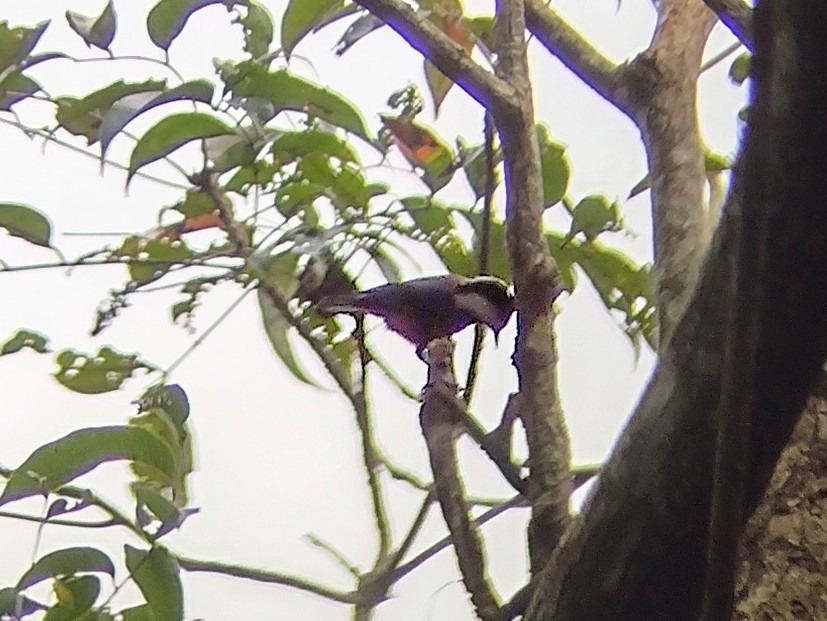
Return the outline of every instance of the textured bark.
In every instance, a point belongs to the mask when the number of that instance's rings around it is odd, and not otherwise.
[[[656,286],[658,305],[660,349],[665,346],[682,314],[697,281],[703,253],[709,242],[709,230],[704,205],[704,186],[705,182],[704,155],[697,118],[697,77],[705,44],[716,17],[701,0],[664,0],[658,4],[658,21],[651,45],[630,64],[625,76],[633,85],[632,116],[639,128],[647,154],[651,186]]]
[[[727,209],[691,303],[665,349],[654,376],[580,518],[571,526],[543,574],[536,594],[525,616],[525,620],[641,621],[646,620],[695,621],[699,609],[704,573],[713,451],[725,325],[719,306],[732,295],[733,257],[743,223],[741,206],[745,200],[763,202],[770,215],[767,270],[761,277],[763,291],[749,442],[750,467],[746,475],[746,513],[756,507],[779,457],[820,374],[827,351],[827,191],[827,122],[823,99],[827,78],[822,66],[827,55],[827,9],[820,0],[764,0],[755,11],[754,97],[745,141]]]
[[[532,515],[528,530],[530,566],[533,574],[542,569],[570,521],[569,500],[571,494],[570,459],[570,444],[558,392],[556,371],[557,355],[553,326],[554,316],[553,301],[556,288],[557,271],[543,233],[543,191],[538,142],[526,54],[524,6],[520,0],[498,0],[495,37],[498,41],[497,74],[518,92],[519,104],[517,112],[497,107],[492,112],[499,131],[503,154],[506,191],[507,244],[513,274],[518,315],[518,334],[514,357],[520,392],[518,412],[525,428],[530,458],[530,484],[532,488]]]
[[[810,400],[788,446],[784,451],[776,467],[768,489],[758,508],[748,522],[741,542],[739,575],[736,587],[736,610],[733,621],[792,621],[802,619],[827,619],[827,384],[823,377],[821,389]]]

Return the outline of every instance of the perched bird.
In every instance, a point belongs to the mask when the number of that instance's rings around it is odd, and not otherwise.
[[[388,328],[398,333],[414,344],[420,359],[428,344],[433,340],[451,335],[474,323],[484,323],[492,329],[496,341],[500,332],[508,322],[514,309],[514,299],[505,282],[495,277],[481,276],[470,278],[453,274],[440,276],[419,278],[399,283],[389,283],[365,291],[342,295],[328,296],[318,302],[319,311],[326,314],[347,313],[354,314],[369,313],[383,318]]]

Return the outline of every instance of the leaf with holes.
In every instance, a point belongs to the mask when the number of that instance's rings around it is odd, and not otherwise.
[[[133,149],[130,159],[127,184],[138,170],[149,163],[162,159],[182,146],[195,140],[207,138],[233,132],[232,128],[220,120],[211,115],[196,112],[175,114],[164,118],[146,132],[138,141]]]
[[[92,356],[72,350],[63,350],[57,355],[56,360],[59,368],[54,375],[58,382],[72,391],[84,394],[98,394],[116,390],[139,369],[147,372],[156,370],[154,366],[140,359],[134,354],[124,354],[109,347],[102,347],[97,354]]]
[[[89,17],[73,11],[66,10],[66,18],[70,27],[82,38],[89,47],[93,46],[103,50],[108,50],[114,38],[117,26],[117,18],[114,6],[113,0],[109,0],[100,15]]]
[[[44,214],[32,207],[15,203],[0,203],[0,228],[5,228],[10,235],[23,239],[33,244],[45,247],[51,247],[51,224],[49,220]]]
[[[57,491],[66,484],[104,463],[114,461],[126,461],[144,463],[171,477],[174,473],[175,459],[171,447],[153,434],[141,428],[129,426],[111,426],[105,427],[80,429],[38,448],[11,474],[0,498],[0,505],[47,491]]]
[[[0,346],[0,356],[16,353],[25,348],[31,349],[39,353],[45,353],[49,351],[48,346],[48,338],[40,333],[34,331],[21,329],[19,330],[10,338]]]
[[[247,4],[247,11],[245,16],[239,18],[238,22],[242,25],[244,32],[244,50],[254,58],[260,57],[266,54],[269,50],[274,37],[274,26],[273,17],[265,6],[257,2],[250,0]]]

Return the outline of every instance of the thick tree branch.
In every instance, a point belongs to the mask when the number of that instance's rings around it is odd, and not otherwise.
[[[704,0],[710,9],[715,13],[724,25],[726,25],[736,38],[749,49],[753,50],[752,16],[753,10],[747,3],[742,0]]]
[[[827,74],[821,69],[827,53],[827,14],[820,0],[764,0],[755,12],[756,53],[753,104],[745,140],[725,214],[691,304],[662,355],[659,366],[615,452],[599,477],[595,493],[549,564],[525,617],[526,621],[590,621],[662,619],[695,621],[699,610],[704,573],[717,409],[720,393],[725,321],[719,308],[732,296],[733,252],[745,200],[760,201],[769,211],[766,272],[759,277],[762,293],[749,442],[750,463],[746,481],[745,515],[757,505],[777,459],[816,381],[827,353],[827,215],[822,198],[827,195],[827,121],[823,105]]]
[[[715,21],[714,16],[701,0],[664,0],[658,4],[658,22],[650,47],[629,65],[626,72],[630,87],[632,116],[639,128],[646,149],[651,181],[652,213],[654,229],[655,277],[658,302],[660,348],[665,346],[684,311],[697,280],[701,261],[711,231],[705,211],[703,190],[705,181],[704,154],[697,117],[697,78],[706,40]]]
[[[505,165],[507,244],[515,286],[516,305],[518,309],[518,336],[513,361],[518,373],[520,395],[518,411],[524,425],[530,454],[532,497],[532,518],[529,525],[529,548],[532,572],[540,571],[570,521],[569,500],[571,489],[569,440],[557,389],[556,365],[557,357],[553,328],[554,313],[553,302],[557,272],[543,234],[542,216],[544,208],[541,169],[526,51],[524,6],[522,0],[498,0],[494,40],[498,42],[497,74],[518,92],[519,111],[514,115],[510,109],[495,108],[491,111],[499,131]]]
[[[474,61],[462,46],[453,41],[433,23],[401,0],[354,0],[360,5],[379,18],[399,34],[405,41],[429,60],[444,74],[449,77],[478,102],[488,110],[495,106],[511,110],[516,106],[514,89],[507,83],[486,70]]]

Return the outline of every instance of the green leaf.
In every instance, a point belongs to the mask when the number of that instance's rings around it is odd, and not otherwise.
[[[257,2],[250,0],[247,5],[247,14],[239,19],[239,23],[244,27],[244,50],[254,58],[261,57],[268,52],[274,37],[274,24],[272,16],[266,7]]]
[[[119,613],[123,621],[155,621],[155,618],[150,607],[145,604],[121,610]]]
[[[27,98],[41,90],[39,83],[25,75],[19,72],[13,72],[3,79],[0,83],[0,110],[10,111],[13,105]]]
[[[749,52],[743,52],[732,61],[729,70],[729,78],[735,83],[739,85],[743,84],[749,76],[752,62],[752,54]]]
[[[0,356],[16,353],[25,348],[29,348],[39,353],[45,353],[49,351],[48,346],[48,338],[40,333],[30,330],[20,329],[0,347]]]
[[[163,409],[175,423],[180,433],[185,433],[184,425],[190,414],[190,407],[187,394],[179,384],[170,384],[149,388],[138,401],[139,409],[143,411],[158,408]]]
[[[104,117],[100,125],[101,157],[103,158],[113,138],[133,120],[145,112],[164,104],[175,101],[185,100],[210,104],[213,95],[214,87],[212,83],[206,80],[196,80],[184,83],[174,88],[154,91],[143,91],[126,95],[114,101]]]
[[[101,590],[100,581],[97,576],[70,576],[65,578],[55,580],[53,587],[54,592],[57,597],[57,603],[45,614],[44,621],[77,621],[81,619],[87,621],[95,618],[86,615],[95,603]]]
[[[30,54],[50,24],[50,19],[37,24],[34,28],[24,27],[10,28],[7,21],[0,22],[0,73],[12,66],[22,63]]]
[[[45,610],[45,607],[39,603],[24,596],[11,587],[0,588],[0,618],[21,619],[35,613],[35,612]]]
[[[310,128],[304,131],[291,131],[280,134],[273,143],[272,151],[278,164],[284,165],[311,154],[319,153],[329,157],[335,158],[342,162],[359,163],[358,155],[353,147],[334,133],[317,128]]]
[[[286,55],[289,57],[298,42],[315,28],[319,26],[328,18],[344,7],[344,0],[290,0],[282,18],[281,27],[281,43]]]
[[[170,476],[174,475],[175,459],[169,446],[152,433],[134,426],[111,426],[105,427],[80,429],[37,449],[11,474],[0,498],[0,505],[47,491],[57,491],[66,484],[106,462],[125,460],[147,464]]]
[[[539,123],[537,128],[543,178],[544,204],[546,208],[550,207],[560,202],[565,195],[568,186],[570,171],[568,160],[565,154],[565,146],[551,139],[547,127]]]
[[[183,594],[178,565],[165,548],[156,545],[149,552],[127,545],[124,547],[126,565],[133,579],[141,591],[152,612],[154,621],[181,621],[183,617]]]
[[[107,574],[114,579],[115,573],[115,567],[111,560],[104,552],[92,547],[73,547],[59,550],[47,554],[36,561],[23,575],[19,580],[15,588],[22,591],[44,580],[80,573],[98,572]]]
[[[432,98],[434,109],[434,116],[438,115],[441,104],[448,93],[454,84],[453,80],[447,76],[434,66],[429,60],[424,59],[424,71],[427,85]]]
[[[291,373],[302,382],[320,389],[321,386],[312,379],[299,362],[289,338],[289,334],[292,330],[292,326],[273,303],[260,284],[257,290],[259,305],[265,331],[275,352]],[[288,300],[292,297],[298,288],[299,281],[296,275],[298,262],[298,256],[288,252],[272,258],[268,264],[265,277],[268,284],[274,287]]]
[[[108,50],[114,38],[117,26],[117,18],[114,6],[113,0],[109,0],[100,16],[89,17],[73,11],[66,11],[66,18],[70,26],[85,42],[89,47],[93,46],[103,50]]]
[[[357,42],[372,32],[386,25],[382,20],[371,13],[367,13],[360,16],[350,24],[344,33],[334,46],[334,50],[337,56],[341,56],[351,48]]]
[[[605,195],[591,195],[582,199],[573,209],[571,226],[564,243],[569,243],[578,233],[583,233],[587,241],[591,242],[604,232],[616,232],[622,230],[623,226],[619,203],[609,201]]]
[[[167,51],[171,44],[183,30],[189,17],[195,12],[207,6],[215,4],[222,4],[232,6],[235,2],[224,0],[160,0],[150,11],[147,18],[147,29],[151,40],[158,47]]]
[[[370,142],[370,138],[367,127],[358,109],[350,102],[336,93],[295,75],[284,69],[272,72],[261,67],[242,63],[234,80],[231,80],[233,93],[240,97],[254,97],[263,99],[271,103],[277,111],[292,110],[305,113],[312,117],[317,117],[327,122],[351,132]]]
[[[115,102],[131,94],[146,92],[158,92],[166,90],[166,81],[151,80],[141,83],[126,83],[122,81],[118,81],[87,95],[82,98],[66,97],[60,97],[56,99],[57,108],[56,119],[59,125],[72,134],[85,136],[89,145],[100,139],[100,127],[103,119]]]
[[[133,149],[130,159],[127,184],[139,169],[148,164],[165,157],[182,146],[194,140],[225,134],[229,134],[234,131],[222,121],[211,115],[195,112],[190,112],[171,115],[161,120],[147,131],[138,141]]]
[[[99,394],[119,389],[125,380],[130,378],[138,370],[151,371],[156,370],[153,366],[142,360],[135,354],[124,354],[109,347],[101,347],[96,355],[92,356],[69,349],[61,351],[56,358],[59,369],[53,374],[57,381],[70,390],[83,394]]]
[[[10,235],[21,238],[33,244],[45,247],[51,247],[51,224],[48,218],[41,212],[32,207],[16,203],[0,203],[0,228],[5,228]]]

